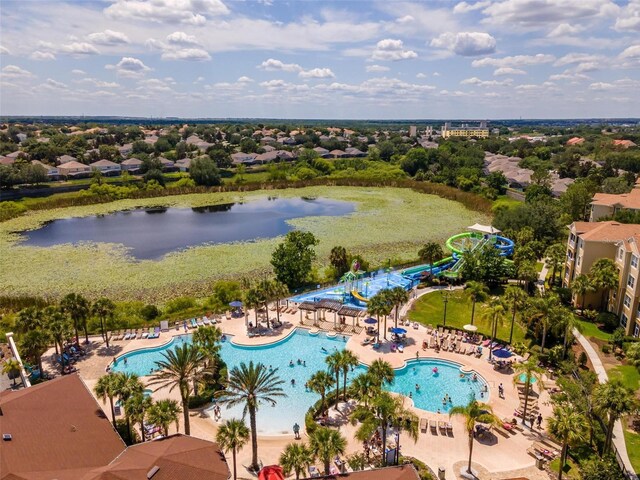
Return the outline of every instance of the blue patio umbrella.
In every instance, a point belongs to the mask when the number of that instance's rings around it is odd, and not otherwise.
[[[513,354],[513,353],[505,349],[502,348],[500,349],[493,350],[492,355],[498,358],[510,358]]]
[[[365,318],[364,323],[369,324],[374,324],[378,323],[377,320],[371,317],[370,317],[366,319]]]
[[[402,328],[396,327],[391,329],[391,333],[398,335],[407,333],[407,330]]]
[[[237,301],[231,301],[229,305],[234,308],[239,308],[243,306],[243,303],[241,301],[235,300]]]

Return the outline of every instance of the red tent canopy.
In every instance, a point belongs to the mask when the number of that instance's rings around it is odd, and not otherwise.
[[[280,466],[276,465],[267,466],[263,467],[258,476],[258,480],[284,480],[283,470]]]

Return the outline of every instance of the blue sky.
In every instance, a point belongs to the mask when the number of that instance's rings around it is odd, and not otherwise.
[[[640,116],[640,0],[573,0],[387,1],[237,0],[126,0],[82,1],[0,0],[0,113],[11,115],[116,115],[139,116],[311,118],[543,118]]]

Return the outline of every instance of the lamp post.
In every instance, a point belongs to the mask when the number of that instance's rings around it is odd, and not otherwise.
[[[442,291],[442,296],[444,305],[443,322],[443,327],[446,327],[447,304],[449,300],[449,292],[445,291],[443,293]]]

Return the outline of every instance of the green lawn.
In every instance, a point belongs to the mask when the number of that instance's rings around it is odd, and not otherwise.
[[[580,474],[579,470],[576,464],[569,458],[568,458],[563,470],[563,478],[568,479],[572,479],[579,480],[582,478]],[[554,472],[559,472],[560,462],[559,457],[554,460],[550,462],[549,468]]]
[[[510,208],[521,204],[522,202],[518,200],[512,198],[506,195],[500,195],[493,203],[492,209],[494,210],[498,208],[505,207]]]
[[[592,337],[598,339],[605,341],[609,341],[612,335],[598,328],[598,326],[594,323],[583,320],[578,319],[577,322],[580,326],[582,335],[588,338]]]
[[[409,319],[426,325],[430,324],[434,326],[443,322],[444,304],[441,292],[434,292],[425,295],[418,299],[413,308],[409,313]],[[447,312],[446,325],[455,328],[461,329],[465,325],[470,323],[471,318],[472,302],[460,291],[453,291],[450,295],[447,305]],[[485,309],[482,303],[476,303],[474,323],[478,328],[480,333],[488,337],[490,333],[490,321],[481,319],[482,314]],[[498,328],[498,338],[506,341],[509,337],[511,315],[508,315],[508,319]],[[517,323],[514,329],[514,337],[513,342],[525,342],[525,329]]]
[[[633,467],[636,472],[640,471],[640,434],[635,433],[624,427],[624,433],[625,441],[627,448],[627,452],[630,460]]]
[[[635,391],[640,387],[640,373],[636,367],[632,365],[621,365],[612,369],[607,372],[610,378],[614,379],[619,379],[625,385],[631,388]]]
[[[266,182],[269,178],[269,171],[259,171],[257,172],[247,172],[242,175],[245,183],[258,182]],[[232,184],[237,183],[238,176],[239,175],[235,174],[231,177],[223,179],[223,183],[228,184]]]

